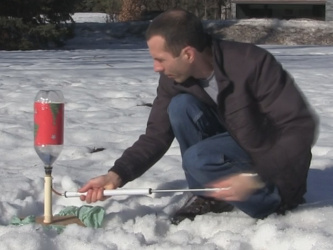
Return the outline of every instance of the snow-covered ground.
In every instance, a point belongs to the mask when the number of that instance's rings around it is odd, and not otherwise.
[[[85,228],[71,224],[60,234],[36,224],[21,226],[9,225],[12,216],[43,215],[44,168],[33,147],[33,100],[39,89],[57,89],[63,91],[66,100],[65,113],[65,140],[63,152],[54,165],[53,176],[54,187],[59,190],[75,190],[91,178],[105,173],[122,152],[136,140],[144,131],[150,108],[144,105],[153,101],[159,76],[152,70],[152,61],[146,48],[132,46],[124,48],[116,44],[106,49],[93,49],[46,51],[0,51],[0,96],[2,101],[0,108],[0,152],[1,156],[0,169],[1,192],[0,197],[0,250],[57,250],[155,249],[181,249],[276,250],[330,250],[333,244],[333,144],[333,90],[332,86],[333,72],[333,47],[303,46],[264,46],[279,59],[292,74],[321,119],[319,139],[313,149],[313,160],[309,175],[307,203],[283,216],[272,215],[264,220],[253,219],[238,211],[222,214],[208,214],[198,217],[192,222],[187,220],[176,226],[170,224],[167,217],[185,197],[180,194],[161,194],[149,196],[120,196],[95,204],[105,208],[106,212],[103,227],[99,229]],[[140,178],[128,184],[126,188],[182,188],[186,186],[182,170],[178,145],[175,141],[165,157]],[[66,207],[86,205],[76,198],[69,199],[53,196],[53,214]],[[102,152],[90,153],[93,148],[106,148]],[[76,39],[68,44],[75,48]]]

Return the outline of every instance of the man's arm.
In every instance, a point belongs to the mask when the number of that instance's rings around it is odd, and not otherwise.
[[[163,77],[161,77],[159,86],[157,92],[157,96],[154,101],[147,125],[146,133],[140,136],[133,146],[125,150],[122,156],[116,160],[114,166],[109,170],[108,174],[102,175],[92,179],[79,190],[79,192],[87,192],[87,196],[81,196],[81,200],[88,203],[106,199],[103,195],[103,189],[115,189],[124,185],[128,182],[140,176],[161,158],[169,148],[174,138],[167,112],[167,108],[172,96],[170,95],[170,91],[165,90],[164,84],[171,84],[168,80]]]
[[[157,90],[157,96],[154,101],[151,112],[148,119],[147,126],[145,134],[141,135],[137,141],[132,146],[125,150],[121,157],[115,161],[114,165],[110,170],[118,174],[121,178],[123,182],[122,185],[124,185],[128,182],[133,180],[140,176],[156,163],[166,152],[169,148],[174,138],[174,135],[169,120],[167,109],[173,95],[168,87],[173,82],[164,76],[161,76]]]
[[[272,55],[267,54],[261,65],[258,65],[257,74],[257,81],[254,87],[258,89],[254,92],[262,113],[265,114],[269,122],[276,132],[275,138],[271,147],[267,153],[268,159],[263,155],[261,157],[266,158],[269,163],[280,165],[278,169],[270,169],[267,178],[273,179],[280,175],[297,174],[297,172],[307,172],[307,169],[298,169],[293,173],[292,168],[297,167],[297,163],[293,166],[293,164],[302,161],[301,157],[305,157],[310,153],[311,147],[315,141],[317,121],[304,96],[298,88],[290,74],[286,71],[281,66]]]
[[[253,149],[252,154],[258,174],[266,181],[273,183],[278,187],[284,203],[288,207],[293,207],[301,202],[303,196],[306,191],[306,181],[311,159],[311,149],[316,139],[316,132],[317,120],[306,99],[296,85],[293,79],[288,72],[283,69],[273,56],[268,53],[262,61],[262,64],[257,64],[257,80],[253,86],[254,93],[259,105],[260,110],[266,117],[269,124],[272,129],[271,135],[267,134],[271,139],[270,146],[257,152]]]

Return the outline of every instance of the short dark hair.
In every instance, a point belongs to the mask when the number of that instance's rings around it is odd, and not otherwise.
[[[151,23],[148,28],[146,32],[146,39],[147,41],[154,36],[162,36],[165,40],[165,49],[170,52],[173,56],[177,57],[180,53],[183,48],[187,46],[191,46],[201,52],[205,49],[207,41],[206,35],[201,20],[193,14],[185,10],[178,8],[174,8],[164,12],[155,18]]]

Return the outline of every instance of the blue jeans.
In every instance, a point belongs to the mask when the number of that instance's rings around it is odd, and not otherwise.
[[[216,112],[213,108],[209,107],[190,94],[179,94],[172,99],[168,109],[169,118],[175,136],[179,143],[183,162],[183,167],[189,188],[203,188],[208,184],[214,181],[230,175],[245,172],[253,172],[253,167],[251,159],[245,151],[238,145],[221,124],[218,119]],[[263,218],[276,211],[281,201],[281,199],[276,188],[272,185],[267,185],[263,188],[258,190],[254,193],[245,201],[230,203],[252,217],[257,218]]]

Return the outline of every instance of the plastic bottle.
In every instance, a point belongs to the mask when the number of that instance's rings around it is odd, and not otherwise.
[[[63,147],[64,129],[64,97],[61,91],[57,90],[40,90],[37,94],[35,98],[34,107],[34,147],[36,152],[45,165],[45,171],[52,172],[52,165],[61,153]]]

